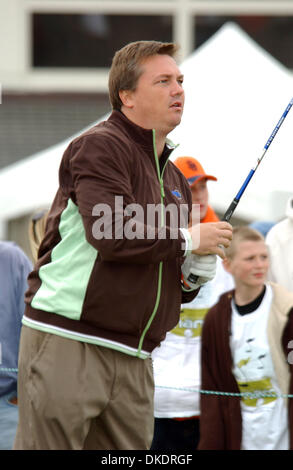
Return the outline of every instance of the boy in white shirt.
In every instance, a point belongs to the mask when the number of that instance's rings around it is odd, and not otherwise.
[[[219,301],[207,314],[202,331],[202,380],[200,438],[199,449],[287,450],[293,448],[293,416],[292,399],[285,396],[293,393],[292,366],[290,359],[290,341],[293,337],[293,295],[280,286],[266,281],[269,264],[268,250],[263,235],[247,226],[234,228],[232,244],[226,251],[225,268],[234,278],[235,289],[222,295]]]

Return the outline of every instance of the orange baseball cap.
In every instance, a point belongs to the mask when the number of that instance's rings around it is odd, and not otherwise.
[[[203,179],[205,179],[217,181],[217,178],[211,175],[206,174],[202,166],[199,161],[192,157],[185,156],[183,157],[178,157],[174,162],[175,166],[181,171],[187,180],[190,186],[194,184]]]

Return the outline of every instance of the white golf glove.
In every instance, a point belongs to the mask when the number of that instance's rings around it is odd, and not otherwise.
[[[216,273],[217,263],[217,255],[213,254],[207,255],[202,255],[190,254],[186,256],[186,257],[184,262],[181,267],[183,278],[183,284],[186,290],[194,290],[199,288],[203,284],[213,279]]]

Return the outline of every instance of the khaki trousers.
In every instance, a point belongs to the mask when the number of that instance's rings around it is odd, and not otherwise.
[[[65,338],[22,326],[19,360],[18,394],[19,406],[19,423],[15,440],[14,449],[67,450],[89,449],[96,450],[148,450],[152,442],[154,422],[153,413],[153,401],[154,385],[151,358],[144,360],[124,354],[114,350]]]

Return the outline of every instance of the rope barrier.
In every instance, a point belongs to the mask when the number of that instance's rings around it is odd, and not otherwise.
[[[236,393],[219,391],[203,390],[175,387],[160,386],[156,386],[156,388],[160,388],[176,390],[181,391],[196,392],[201,394],[221,396],[238,397],[249,399],[262,398],[270,398],[268,397],[277,398],[293,398],[293,394],[278,394],[274,392],[262,390],[257,390],[253,392],[242,392]]]
[[[236,393],[219,391],[203,390],[194,389],[190,388],[176,387],[160,386],[156,385],[156,388],[162,388],[166,389],[182,391],[195,392],[202,394],[210,395],[223,396],[235,397],[239,397],[247,399],[270,398],[293,398],[293,394],[278,394],[274,392],[262,390],[258,390],[253,392],[242,392]],[[18,372],[17,368],[0,368],[0,372]]]

